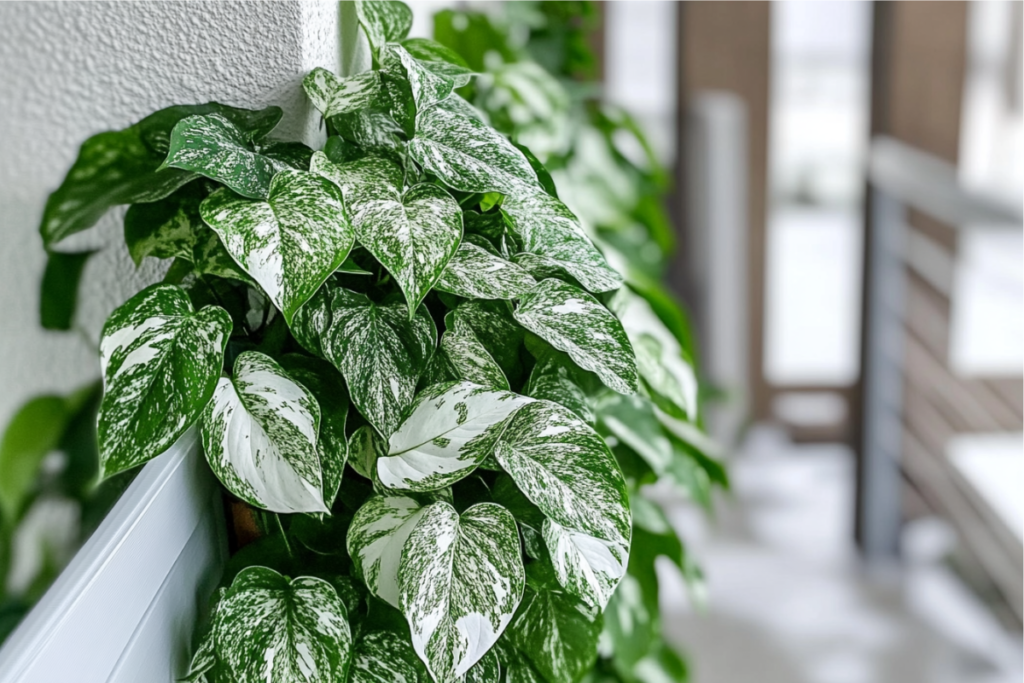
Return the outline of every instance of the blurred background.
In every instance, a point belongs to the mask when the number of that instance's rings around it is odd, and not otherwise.
[[[728,461],[733,489],[715,500],[711,517],[665,491],[661,499],[706,577],[706,591],[687,590],[677,567],[660,565],[664,625],[672,643],[686,654],[696,683],[1017,683],[1024,678],[1022,636],[1024,505],[1024,220],[1022,216],[1024,136],[1022,2],[836,2],[597,2],[588,42],[597,55],[595,97],[628,110],[646,133],[654,156],[670,173],[666,203],[677,250],[663,277],[687,305],[697,342],[707,425]],[[69,390],[95,374],[94,352],[85,343],[73,350],[36,330],[38,302],[22,300],[42,274],[44,257],[35,240],[2,248],[0,274],[7,323],[0,344],[0,424],[7,424],[19,405],[40,391]],[[11,542],[13,558],[2,581],[11,595],[37,595],[128,482],[121,482],[91,511],[50,501]],[[416,36],[432,36],[434,11],[471,7],[530,21],[516,3],[414,2]],[[579,212],[596,211],[615,199],[615,185],[562,198]],[[8,220],[33,224],[42,204],[7,191]],[[572,183],[603,162],[582,146],[577,167],[559,171]],[[49,356],[75,367],[56,380],[39,365]],[[70,155],[84,134],[70,128],[60,146]],[[532,149],[563,134],[541,125]],[[99,260],[88,268],[120,268],[128,279],[133,269]],[[10,167],[7,188],[30,167]],[[27,85],[11,82],[3,100]],[[96,401],[87,386],[76,400]]]

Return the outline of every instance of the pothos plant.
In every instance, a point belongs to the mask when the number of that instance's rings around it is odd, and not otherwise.
[[[630,311],[622,281],[557,194],[551,176],[534,155],[489,127],[484,115],[455,92],[475,75],[457,53],[434,41],[407,38],[412,12],[401,2],[356,2],[354,7],[372,52],[372,70],[342,78],[318,68],[302,82],[329,133],[323,150],[272,139],[281,109],[245,110],[214,103],[166,108],[123,130],[88,139],[63,184],[48,201],[41,229],[47,247],[94,224],[112,206],[126,203],[125,242],[135,263],[149,257],[173,260],[162,283],[148,287],[112,313],[103,330],[99,349],[104,390],[97,414],[101,476],[114,477],[159,456],[191,429],[199,429],[207,462],[230,496],[252,508],[262,537],[233,556],[199,635],[189,681],[575,681],[594,667],[605,608],[628,569],[634,526],[626,477],[596,423],[595,407],[620,398],[692,419],[696,404],[664,367],[650,317],[626,326],[611,309]]]

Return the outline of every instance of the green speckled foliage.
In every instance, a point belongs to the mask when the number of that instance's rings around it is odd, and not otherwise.
[[[559,83],[480,15],[467,15],[461,42],[408,37],[413,12],[402,2],[368,0],[352,5],[371,52],[370,70],[340,75],[317,67],[301,82],[327,133],[322,150],[273,137],[281,109],[253,111],[211,104],[164,109],[125,130],[87,140],[71,172],[48,204],[41,229],[47,247],[93,224],[109,206],[128,203],[124,241],[136,266],[151,258],[171,261],[163,279],[113,311],[99,341],[104,389],[97,423],[100,470],[107,477],[161,456],[189,429],[198,430],[206,462],[229,500],[249,507],[262,537],[235,553],[197,638],[188,681],[210,683],[495,683],[507,682],[574,683],[591,674],[603,634],[628,645],[613,671],[626,682],[674,657],[653,630],[649,653],[622,617],[657,604],[652,550],[634,552],[634,538],[654,538],[659,554],[674,554],[673,534],[638,496],[640,486],[664,474],[686,484],[724,482],[702,434],[690,352],[661,321],[613,244],[599,238],[584,210],[558,195],[556,177],[543,163],[557,146],[540,134],[565,132],[559,121],[573,103]],[[512,124],[543,109],[557,126],[516,129]],[[459,51],[490,43],[505,64]],[[450,12],[438,16],[439,29],[454,20]]]

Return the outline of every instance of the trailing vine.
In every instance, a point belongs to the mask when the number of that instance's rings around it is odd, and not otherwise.
[[[91,137],[46,207],[40,230],[53,264],[71,257],[51,248],[64,238],[91,227],[113,205],[128,204],[123,233],[131,259],[170,259],[166,277],[114,310],[103,329],[99,349],[103,386],[96,424],[100,475],[113,481],[163,453],[191,429],[199,429],[206,461],[237,509],[249,510],[260,536],[232,556],[197,638],[189,682],[543,681],[648,680],[655,669],[677,681],[686,668],[660,638],[654,559],[663,554],[697,577],[662,510],[641,495],[642,485],[667,477],[702,502],[725,474],[706,451],[682,311],[608,239],[610,225],[581,219],[560,200],[556,184],[570,185],[581,132],[555,148],[500,95],[525,75],[548,87],[568,132],[576,121],[612,140],[608,111],[575,100],[482,14],[439,16],[437,41],[407,38],[413,14],[401,1],[353,3],[372,53],[372,69],[344,77],[316,68],[302,83],[329,134],[322,150],[272,137],[281,109],[247,110],[215,103],[175,106],[154,113],[129,128]],[[478,55],[443,34],[446,21],[502,38]],[[54,326],[68,328],[75,276],[51,285]],[[650,212],[648,192],[634,210]],[[482,63],[496,49],[502,62]]]

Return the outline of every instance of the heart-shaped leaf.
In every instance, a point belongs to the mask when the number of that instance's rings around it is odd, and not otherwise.
[[[574,286],[555,279],[547,279],[539,283],[536,288],[523,297],[514,313],[515,319],[527,329],[533,332],[556,348],[567,353],[572,360],[582,368],[595,372],[607,386],[623,394],[636,393],[638,378],[634,353],[627,336],[618,319],[591,295]]]
[[[160,167],[167,153],[172,130],[179,121],[187,116],[217,113],[232,121],[253,139],[258,139],[272,130],[282,116],[281,108],[273,107],[258,111],[236,108],[212,102],[199,105],[178,105],[159,110],[124,130],[100,133],[88,139],[81,147],[78,157],[59,188],[48,198],[40,227],[44,243],[48,247],[70,235],[91,227],[111,206],[155,201],[166,197],[185,184],[196,178],[194,173],[178,169]]]
[[[317,448],[320,412],[317,402],[307,389],[291,378],[276,361],[258,352],[246,351],[235,360],[233,377],[220,379],[213,399],[205,411],[203,435],[206,455],[213,472],[230,492],[252,505],[275,512],[286,513],[307,512],[324,513],[329,511],[324,503],[321,466]]]
[[[347,683],[427,683],[420,677],[427,675],[409,642],[394,632],[386,631],[372,631],[361,636],[356,645],[351,669]]]
[[[463,327],[447,330],[442,336],[441,343],[432,363],[432,374],[428,381],[432,383],[454,380],[463,380],[489,388],[503,390],[509,390],[508,381],[500,367],[470,328]]]
[[[409,152],[419,164],[442,180],[448,186],[463,192],[500,192],[504,194],[516,194],[540,190],[536,176],[525,157],[506,139],[482,121],[457,114],[440,105],[419,113],[416,134],[409,144]]]
[[[224,352],[232,327],[229,315],[221,308],[209,306],[195,313],[184,291],[173,285],[154,285],[142,291],[112,313],[104,326],[100,344],[100,361],[104,384],[104,395],[99,409],[98,428],[101,473],[106,476],[137,466],[159,455],[172,445],[199,416],[211,398],[222,368]]]
[[[485,248],[464,240],[435,285],[436,289],[472,299],[511,299],[520,297],[534,287],[536,282],[528,272],[519,266],[489,252]]]
[[[520,243],[524,252],[515,256],[515,262],[538,278],[558,276],[565,272],[593,293],[618,289],[622,282],[621,276],[610,266],[581,228],[575,215],[559,200],[541,191],[535,191],[507,197],[500,208],[506,217],[510,231]]]
[[[411,630],[413,647],[437,683],[452,683],[468,672],[493,646],[510,621],[522,597],[525,578],[515,521],[507,510],[493,503],[479,503],[460,514],[448,503],[438,502],[427,507],[405,545],[399,572],[400,604]]]
[[[252,135],[225,116],[215,113],[206,115],[190,116],[177,123],[172,131],[168,153],[163,167],[180,169],[201,175],[219,182],[243,196],[251,198],[265,198],[270,190],[271,179],[278,172],[289,166],[271,156],[258,153],[252,143]]]
[[[379,71],[368,71],[346,78],[339,78],[322,67],[316,67],[303,80],[303,88],[313,104],[326,119],[339,114],[349,113],[373,106],[379,100],[381,87]]]
[[[227,250],[244,271],[254,278],[290,323],[296,310],[307,301],[346,258],[354,243],[354,233],[347,218],[341,193],[333,183],[313,173],[289,170],[274,176],[267,201],[248,200],[226,189],[218,190],[201,204],[202,217],[220,237]]]
[[[245,569],[237,575],[217,609],[214,626],[216,656],[229,665],[234,683],[334,683],[345,679],[352,656],[352,637],[344,604],[328,582],[314,577],[301,577],[290,580],[272,569],[257,566]]]
[[[373,594],[397,608],[399,604],[399,591],[398,576],[404,544],[426,509],[415,500],[404,496],[375,496],[364,503],[353,517],[347,536],[347,548],[364,582]]]
[[[524,493],[545,515],[543,535],[559,581],[568,590],[590,604],[603,608],[625,571],[628,557],[631,525],[625,481],[603,439],[590,427],[567,409],[546,401],[536,401],[521,408],[510,420],[495,447],[496,459]]]
[[[390,438],[388,456],[377,460],[377,473],[382,484],[390,488],[418,491],[430,491],[448,486],[469,474],[490,453],[507,417],[533,399],[506,391],[494,390],[467,382],[436,385],[421,392],[402,424]]]
[[[506,301],[472,300],[460,304],[450,315],[452,321],[448,328],[457,330],[469,329],[499,365],[511,385],[517,385],[522,372],[519,357],[524,337],[524,330],[513,318],[510,306]]]
[[[372,48],[378,51],[386,42],[399,42],[406,38],[412,26],[413,18],[411,9],[403,2],[396,0],[355,0],[357,15]]]
[[[353,404],[382,435],[389,436],[397,427],[403,412],[412,402],[418,378],[425,370],[436,343],[436,328],[424,307],[410,320],[405,306],[400,304],[377,305],[364,295],[338,288],[333,292],[330,327],[322,344],[326,357],[339,369],[346,380]]]
[[[444,100],[451,95],[455,86],[455,80],[448,76],[431,70],[417,60],[401,44],[389,43],[382,47],[379,54],[384,85],[390,97],[392,117],[401,125],[408,136],[414,135],[417,114]]]
[[[313,170],[329,179],[342,189],[359,242],[396,278],[406,298],[411,316],[440,277],[446,265],[458,249],[462,234],[462,214],[457,202],[442,187],[424,182],[403,191],[402,170],[387,160],[368,157],[339,167],[327,160],[326,156],[319,154],[314,157]]]
[[[401,45],[425,68],[440,76],[444,76],[452,79],[456,88],[460,88],[468,84],[474,72],[468,66],[461,56],[453,50],[433,40],[422,38],[410,38],[402,41]]]

